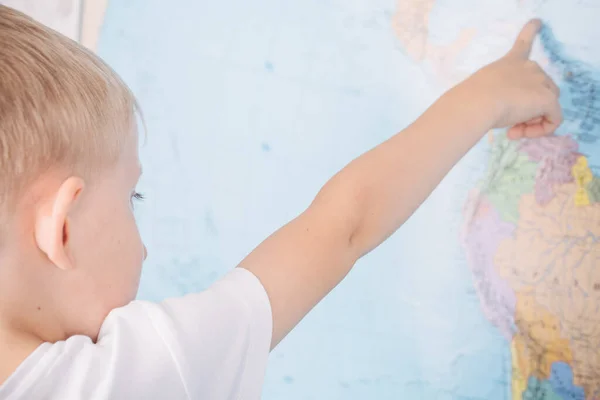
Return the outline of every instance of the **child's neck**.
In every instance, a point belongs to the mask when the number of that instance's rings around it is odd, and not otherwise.
[[[6,328],[0,323],[0,385],[4,383],[12,374],[17,368],[43,341],[35,336],[17,332]]]

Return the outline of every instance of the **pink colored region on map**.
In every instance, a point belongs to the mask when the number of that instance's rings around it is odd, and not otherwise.
[[[526,153],[532,161],[539,163],[535,184],[535,197],[537,202],[541,205],[548,204],[555,196],[555,186],[558,185],[573,182],[572,168],[579,156],[577,142],[569,136],[553,136],[549,137],[525,141],[520,146],[520,151]]]

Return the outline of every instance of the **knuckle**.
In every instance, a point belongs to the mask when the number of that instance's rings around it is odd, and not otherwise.
[[[538,63],[530,59],[529,59],[525,61],[525,63],[526,67],[531,68],[539,68],[539,67]]]
[[[560,95],[560,88],[554,84],[554,82],[549,79],[544,79],[543,81],[543,85],[550,91],[554,98],[558,98]]]

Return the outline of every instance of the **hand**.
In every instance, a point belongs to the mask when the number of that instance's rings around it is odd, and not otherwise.
[[[531,21],[524,26],[512,48],[505,56],[483,68],[477,72],[465,82],[470,89],[481,92],[482,98],[491,100],[492,110],[493,128],[509,128],[508,137],[512,139],[539,137],[553,133],[562,122],[562,111],[558,101],[559,95],[559,89],[549,76],[545,73],[537,63],[529,59],[533,42],[541,26],[541,21],[536,19]]]

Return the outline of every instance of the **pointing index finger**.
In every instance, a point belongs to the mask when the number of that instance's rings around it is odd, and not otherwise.
[[[529,57],[533,44],[535,38],[542,26],[542,23],[540,19],[533,19],[528,22],[522,29],[517,38],[510,52],[518,57],[527,58]]]

